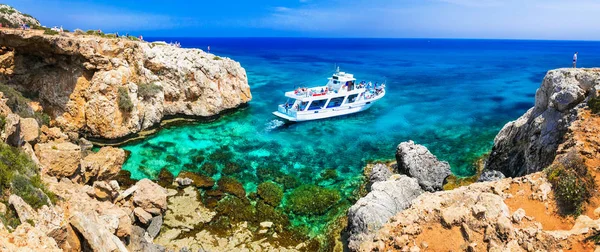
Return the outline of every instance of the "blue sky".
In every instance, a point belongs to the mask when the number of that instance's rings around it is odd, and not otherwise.
[[[62,25],[67,29],[101,29],[106,32],[118,31],[122,33],[140,34],[147,36],[243,37],[254,36],[329,37],[389,37],[412,38],[498,38],[533,39],[600,40],[600,0],[345,0],[233,0],[191,1],[173,0],[169,1],[87,0],[76,1],[62,0],[5,0],[4,2],[36,17],[46,26]]]

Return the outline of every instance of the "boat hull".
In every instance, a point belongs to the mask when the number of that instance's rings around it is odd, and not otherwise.
[[[274,111],[273,114],[285,120],[294,122],[298,122],[316,120],[335,117],[340,116],[352,114],[364,111],[370,108],[374,103],[377,99],[372,99],[372,100],[360,103],[350,104],[344,105],[339,107],[299,112],[295,114],[295,116],[288,115],[285,111]]]

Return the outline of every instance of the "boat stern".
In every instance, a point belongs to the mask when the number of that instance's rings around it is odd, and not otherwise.
[[[288,121],[296,121],[298,120],[294,117],[292,117],[286,114],[282,113],[278,111],[275,111],[271,113],[275,114],[274,115]]]

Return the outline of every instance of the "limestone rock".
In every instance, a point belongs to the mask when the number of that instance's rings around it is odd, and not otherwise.
[[[95,197],[100,200],[111,200],[113,195],[113,190],[109,184],[107,182],[103,181],[96,181],[93,183],[94,195]]]
[[[0,46],[5,46],[14,50],[13,73],[7,84],[18,85],[25,91],[35,92],[39,94],[38,100],[44,108],[50,108],[55,124],[66,132],[77,132],[97,138],[116,139],[147,129],[160,122],[164,117],[179,115],[206,117],[216,115],[226,110],[235,108],[248,102],[252,98],[245,71],[239,63],[227,58],[221,58],[197,49],[178,48],[174,46],[134,41],[126,39],[112,39],[95,36],[80,36],[69,33],[54,36],[16,30],[4,29],[0,31]],[[119,108],[118,95],[119,89],[125,92],[133,107],[125,110]],[[149,84],[155,86],[154,91],[148,91]]]
[[[441,162],[424,146],[415,144],[412,140],[398,145],[396,153],[396,157],[398,168],[398,172],[416,178],[423,189],[423,190],[431,192],[441,190],[443,185],[444,179],[451,174],[450,165],[446,162]]]
[[[40,131],[38,123],[34,118],[21,118],[20,123],[20,133],[24,136],[22,136],[24,141],[27,142],[33,142],[37,140],[39,136],[39,131]]]
[[[495,138],[493,148],[484,168],[488,170],[497,170],[510,177],[520,176],[541,170],[551,164],[555,157],[557,149],[572,122],[576,119],[577,109],[587,97],[593,95],[597,91],[594,87],[600,84],[600,69],[565,69],[550,70],[546,75],[541,86],[536,93],[535,106],[515,121],[510,122],[505,125]]]
[[[170,196],[168,202],[169,203],[168,208],[164,216],[164,225],[173,229],[193,230],[197,224],[206,223],[212,220],[216,213],[211,211],[204,206],[198,197],[198,190],[193,187],[188,187],[183,190],[183,195]]]
[[[29,24],[33,25],[40,26],[40,22],[36,19],[29,15],[22,13],[18,10],[8,5],[4,4],[0,4],[0,16],[3,20],[2,22],[4,27],[18,28],[22,24]]]
[[[398,212],[410,206],[412,200],[418,196],[423,192],[416,179],[401,175],[394,179],[373,183],[371,192],[364,197],[358,200],[348,211],[349,248],[357,249],[361,241],[371,238],[372,233],[379,228],[393,216]]]
[[[54,142],[49,142],[47,143],[36,144],[35,149],[40,162],[42,166],[42,171],[49,175],[57,177],[69,177],[75,174],[79,166],[81,155],[80,146],[67,142],[58,143]]]
[[[377,163],[379,164],[375,164],[371,171],[369,178],[369,182],[372,184],[378,182],[385,181],[392,176],[392,172],[391,171],[386,165]]]
[[[102,251],[111,252],[113,251],[126,252],[127,250],[122,242],[117,237],[112,234],[102,225],[98,224],[98,219],[92,216],[77,212],[70,218],[70,223],[81,235],[84,239],[86,244],[94,251]]]
[[[0,94],[0,115],[5,116],[12,113],[12,111],[10,108],[6,103],[8,99],[4,97],[4,95],[1,91]]]
[[[6,116],[3,137],[4,141],[8,144],[12,146],[21,146],[21,145],[24,141],[23,136],[20,131],[21,127],[20,126],[20,118],[18,115],[14,114],[10,114]]]
[[[500,171],[490,170],[484,170],[478,179],[477,182],[486,182],[499,180],[505,178],[504,173],[503,175]]]
[[[9,203],[17,213],[17,215],[21,223],[24,223],[28,221],[26,220],[36,220],[36,214],[35,210],[20,197],[16,195],[10,195],[9,199]]]
[[[162,252],[166,251],[165,248],[159,245],[148,242],[145,237],[147,235],[144,229],[138,226],[134,226],[132,232],[131,238],[128,247],[129,251],[134,252]]]
[[[152,218],[152,215],[141,208],[140,207],[136,207],[134,210],[134,213],[138,220],[139,221],[143,224],[148,224]]]
[[[133,200],[135,204],[145,210],[145,211],[152,212],[151,208],[159,209],[163,211],[167,209],[167,194],[166,190],[150,180],[146,179],[142,179],[136,183],[137,190],[133,194]]]
[[[19,225],[12,233],[9,233],[5,230],[0,229],[0,250],[5,251],[39,251],[58,252],[62,251],[51,237],[49,237],[39,229],[33,227],[27,223]]]
[[[83,173],[86,182],[97,180],[105,180],[110,179],[116,176],[121,169],[122,165],[125,161],[125,152],[123,149],[111,147],[102,147],[98,152],[86,156],[81,162],[81,169]]]
[[[157,215],[151,219],[146,231],[147,231],[148,235],[153,239],[159,234],[161,227],[163,223],[163,218],[161,215]]]

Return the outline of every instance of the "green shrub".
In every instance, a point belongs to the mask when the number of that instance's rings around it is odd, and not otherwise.
[[[69,32],[71,31],[67,29],[63,29],[63,32]]]
[[[588,101],[588,105],[592,112],[592,113],[596,114],[600,114],[600,97],[596,97],[596,98],[591,99]]]
[[[268,204],[272,206],[277,207],[280,203],[283,197],[283,189],[279,186],[276,184],[272,182],[264,182],[260,184],[259,184],[257,188],[257,192],[258,196],[262,199]]]
[[[133,36],[129,35],[131,36],[126,37],[129,39],[135,41],[139,41],[139,39],[137,37]]]
[[[138,87],[138,96],[143,98],[144,99],[148,99],[153,97],[159,93],[163,90],[162,86],[152,83],[148,83],[144,84],[139,84]]]
[[[44,31],[44,34],[47,35],[55,35],[59,34],[59,32],[48,29]]]
[[[220,60],[222,59],[218,56],[216,56],[212,58],[214,59],[212,60]]]
[[[75,35],[83,35],[87,33],[80,29],[75,29],[74,32]]]
[[[562,215],[572,215],[576,216],[580,215],[583,210],[583,203],[589,200],[595,190],[595,185],[593,177],[589,173],[584,161],[574,152],[569,153],[557,163],[547,168],[546,173],[548,181],[552,184],[555,198],[557,202]]]
[[[21,117],[26,118],[35,118],[37,122],[41,125],[49,125],[50,120],[50,116],[42,112],[34,112],[32,108],[28,105],[31,101],[31,100],[23,96],[22,93],[4,84],[0,84],[0,92],[4,93],[4,96],[8,99],[6,103],[9,108],[13,111],[13,113],[17,114]]]
[[[118,95],[117,99],[118,105],[120,110],[126,112],[131,112],[133,108],[133,104],[129,96],[127,88],[123,87],[119,87],[118,90]]]
[[[335,190],[323,188],[315,185],[302,185],[291,192],[286,199],[287,209],[294,213],[301,215],[321,215],[327,212],[327,210],[341,199],[340,193]]]
[[[96,35],[97,31],[95,30],[87,30],[85,33],[88,35]]]
[[[18,195],[26,202],[36,209],[43,205],[47,204],[48,200],[52,201],[56,201],[56,196],[47,190],[38,174],[38,168],[29,157],[18,149],[2,143],[0,146],[0,198],[3,194],[6,196],[10,194],[4,193],[5,190],[9,190],[14,194]]]
[[[4,131],[4,127],[6,123],[6,117],[4,115],[0,115],[0,133],[3,129]]]

